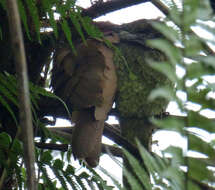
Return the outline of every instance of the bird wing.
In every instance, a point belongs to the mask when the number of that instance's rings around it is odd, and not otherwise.
[[[108,113],[112,106],[117,86],[117,78],[115,68],[113,61],[113,50],[105,45],[103,41],[92,39],[88,39],[86,46],[83,42],[76,47],[77,55],[74,55],[71,50],[67,51],[69,47],[64,47],[55,52],[55,59],[53,68],[52,85],[55,93],[62,98],[65,102],[70,104],[77,113],[73,113],[73,121],[76,125],[73,133],[72,146],[73,153],[76,158],[83,159],[92,167],[95,167],[98,163],[101,150],[101,139],[106,118]]]

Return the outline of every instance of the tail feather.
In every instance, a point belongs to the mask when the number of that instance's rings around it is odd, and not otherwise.
[[[101,140],[104,127],[104,120],[102,120],[98,121],[94,119],[93,112],[92,110],[82,110],[76,114],[76,121],[75,129],[73,133],[72,144],[72,149],[74,157],[80,159],[85,159],[89,166],[94,167],[96,166],[99,160],[99,158],[101,150]]]

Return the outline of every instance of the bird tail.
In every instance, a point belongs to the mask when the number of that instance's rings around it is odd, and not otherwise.
[[[92,167],[96,167],[99,161],[99,158],[101,150],[101,140],[104,127],[104,120],[95,120],[94,113],[95,112],[91,109],[86,109],[75,113],[75,123],[76,123],[72,138],[72,149],[74,157],[80,159],[84,159],[87,163],[88,165]]]

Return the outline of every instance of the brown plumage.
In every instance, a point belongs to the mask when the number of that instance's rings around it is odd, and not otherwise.
[[[109,48],[101,41],[91,39],[87,39],[87,45],[82,43],[76,46],[77,55],[73,54],[69,46],[65,45],[56,50],[52,75],[52,82],[51,84],[54,90],[55,94],[62,98],[67,104],[72,106],[75,111],[72,116],[75,123],[75,128],[71,142],[74,156],[79,159],[83,159],[87,162],[89,166],[94,167],[98,165],[101,148],[101,139],[106,118],[108,113],[112,106],[117,84],[117,79],[115,69],[113,62],[113,51]]]

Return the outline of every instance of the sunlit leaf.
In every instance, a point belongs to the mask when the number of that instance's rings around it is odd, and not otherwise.
[[[193,150],[206,155],[207,156],[212,159],[215,159],[215,150],[210,144],[206,142],[196,135],[190,134],[189,135],[188,139],[189,141],[189,149],[192,150]]]
[[[164,98],[170,101],[176,100],[175,99],[175,94],[172,89],[173,88],[165,87],[160,87],[162,88],[157,88],[154,90],[152,90],[148,98],[148,100],[152,101],[153,100],[160,97]]]
[[[154,40],[148,40],[147,43],[150,47],[155,48],[166,54],[166,55],[168,58],[171,64],[175,65],[179,63],[180,63],[181,59],[181,54],[179,48],[175,46],[166,40],[162,39],[158,39]]]
[[[169,26],[164,23],[163,23],[156,22],[152,23],[152,26],[157,30],[161,32],[166,38],[170,40],[174,43],[179,41],[180,39],[179,31],[176,30]]]
[[[152,60],[147,60],[147,61],[152,68],[160,72],[170,79],[174,84],[178,79],[175,71],[175,67],[167,62],[156,62]]]
[[[188,176],[190,179],[195,179],[197,181],[208,180],[212,180],[214,179],[213,172],[207,168],[207,164],[203,161],[195,158],[189,158],[188,161],[188,165],[189,169]]]
[[[151,121],[153,124],[163,129],[167,129],[171,131],[171,130],[174,131],[180,131],[178,132],[183,133],[184,127],[185,127],[185,123],[184,118],[182,118],[175,116],[170,117],[172,116],[165,118],[161,120],[159,119],[152,118]]]
[[[190,111],[188,116],[189,120],[188,119],[189,123],[189,126],[193,127],[197,127],[198,128],[203,129],[211,133],[215,133],[214,121],[208,118],[203,116],[198,113]]]

